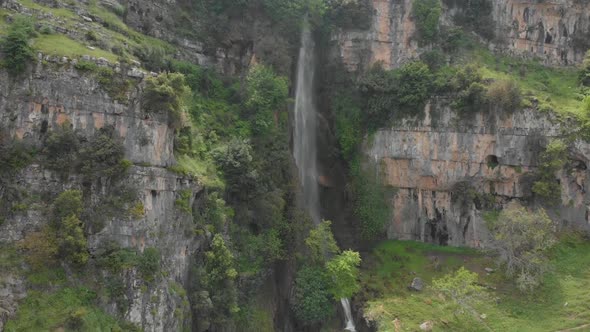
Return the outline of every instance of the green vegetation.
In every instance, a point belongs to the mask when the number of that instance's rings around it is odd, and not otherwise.
[[[271,68],[260,65],[256,65],[251,67],[246,80],[247,85],[246,90],[247,98],[244,104],[248,110],[248,116],[251,120],[252,124],[252,129],[258,134],[263,134],[267,131],[278,128],[275,124],[275,113],[285,106],[285,102],[288,97],[288,81],[286,77],[276,75]]]
[[[185,189],[187,190],[182,190],[178,193],[179,197],[175,202],[176,207],[177,207],[182,211],[188,214],[192,214],[192,208],[190,204],[191,203],[192,191],[189,189]]]
[[[462,267],[452,274],[448,274],[438,279],[434,279],[432,282],[432,286],[434,290],[439,292],[452,299],[457,306],[456,312],[463,314],[467,313],[472,314],[476,317],[480,316],[474,308],[486,298],[484,287],[480,286],[478,282],[479,277],[477,273],[471,272],[463,267]]]
[[[88,262],[89,256],[87,249],[87,241],[83,229],[83,223],[78,219],[82,211],[82,192],[75,190],[68,190],[61,193],[54,202],[53,207],[53,235],[56,240],[59,248],[59,256],[69,263],[79,267],[83,266]]]
[[[545,151],[541,154],[539,168],[538,166],[537,174],[538,180],[533,183],[532,192],[540,198],[545,203],[549,205],[555,205],[561,203],[561,186],[556,177],[556,172],[562,169],[567,161],[567,147],[564,141],[558,139],[554,139],[548,144]]]
[[[433,43],[437,39],[439,32],[439,21],[442,10],[442,6],[439,0],[414,0],[412,4],[412,16],[413,16],[420,41],[425,44]]]
[[[310,257],[313,262],[322,264],[326,259],[331,257],[338,253],[339,249],[333,237],[331,229],[331,222],[326,220],[317,225],[314,229],[310,230],[309,234],[305,241],[305,243],[310,252]]]
[[[361,166],[359,160],[354,160],[351,166],[352,186],[354,197],[353,203],[355,215],[360,219],[361,225],[361,236],[366,239],[376,238],[383,234],[386,223],[390,220],[391,213],[391,208],[388,202],[388,197],[392,196],[391,190],[385,188],[379,177],[380,171],[372,169],[377,166],[369,162],[365,167]]]
[[[326,270],[331,279],[329,291],[336,300],[343,298],[349,298],[358,293],[360,289],[360,285],[358,281],[359,274],[359,270],[358,268],[361,262],[360,253],[349,250],[346,250],[336,256],[326,263]]]
[[[588,323],[590,308],[587,302],[590,268],[585,267],[590,260],[590,245],[586,239],[578,236],[564,236],[558,244],[548,252],[553,268],[545,275],[543,284],[532,294],[524,296],[499,272],[488,274],[482,270],[492,264],[492,259],[467,249],[434,246],[415,242],[390,241],[380,244],[366,260],[361,275],[363,289],[360,296],[369,300],[365,309],[365,316],[376,322],[380,330],[395,330],[395,325],[400,324],[405,329],[417,329],[420,324],[428,320],[433,321],[434,331],[530,331],[555,331],[579,326]],[[464,265],[467,270],[478,274],[477,285],[487,288],[488,300],[471,302],[478,315],[457,315],[457,304],[448,293],[443,298],[431,286],[431,281],[443,278],[450,273],[454,273]],[[417,275],[427,284],[425,290],[419,293],[405,289]]]
[[[3,62],[3,66],[7,68],[12,75],[18,75],[24,71],[28,62],[33,59],[33,50],[29,43],[29,39],[34,35],[34,28],[32,20],[30,18],[23,16],[16,16],[8,31],[7,35],[0,41],[0,49],[4,57]]]
[[[65,56],[71,59],[79,58],[83,55],[89,55],[97,58],[102,57],[113,63],[117,61],[118,56],[110,52],[96,48],[93,50],[79,42],[64,35],[58,34],[47,35],[43,34],[34,39],[32,45],[39,51],[46,55],[55,56]]]
[[[151,282],[155,280],[159,273],[161,268],[160,263],[160,251],[156,248],[146,248],[143,253],[143,255],[139,257],[138,267],[143,279],[148,282]]]
[[[317,267],[305,267],[297,272],[294,291],[292,308],[295,315],[298,319],[309,324],[320,323],[333,315],[334,311],[333,298],[328,290],[330,283],[329,277],[324,269]]]
[[[8,322],[5,327],[6,332],[29,331],[48,331],[61,328],[67,331],[122,331],[123,327],[127,331],[139,331],[139,329],[128,324],[119,322],[98,308],[96,294],[87,288],[64,288],[53,292],[44,293],[36,291],[31,291],[19,307],[16,317]]]
[[[163,112],[168,115],[169,125],[173,128],[178,128],[182,126],[185,108],[185,100],[189,91],[183,75],[179,73],[163,73],[155,77],[147,77],[146,84],[142,100],[143,106],[147,111],[156,113]]]
[[[555,226],[553,222],[542,209],[535,212],[531,212],[515,203],[510,205],[502,211],[491,229],[495,240],[494,246],[498,254],[499,263],[505,268],[508,277],[515,277],[517,286],[523,292],[530,292],[539,287],[548,268],[548,259],[545,254],[556,243],[555,232]]]
[[[237,286],[235,282],[238,273],[234,267],[234,256],[226,245],[224,239],[219,235],[215,235],[212,241],[210,250],[205,253],[204,262],[204,266],[195,266],[193,273],[193,285],[194,289],[191,294],[193,314],[199,318],[199,327],[206,328],[212,325],[219,325],[228,321],[234,315],[239,312],[237,297]]]

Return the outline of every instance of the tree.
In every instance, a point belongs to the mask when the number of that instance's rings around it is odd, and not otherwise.
[[[510,277],[516,277],[517,287],[522,291],[530,291],[539,286],[549,263],[546,253],[556,242],[554,224],[542,208],[532,213],[517,203],[512,203],[502,211],[491,229],[495,240],[493,245],[498,255],[498,262],[505,267],[506,273]]]
[[[306,238],[305,243],[310,251],[310,255],[313,262],[321,264],[339,252],[339,249],[334,238],[330,227],[331,225],[331,221],[324,220],[316,227],[311,230],[308,237]]]
[[[6,36],[2,41],[1,45],[1,49],[5,56],[5,66],[12,75],[16,75],[21,73],[25,70],[27,62],[33,58],[33,50],[29,44],[29,40],[34,32],[33,24],[31,19],[21,15],[15,17],[14,21],[11,25]]]
[[[259,176],[253,162],[253,150],[248,140],[234,139],[227,144],[213,151],[213,157],[223,172],[227,183],[227,189],[228,193],[237,198],[244,201],[253,196],[256,192],[258,187],[257,184]]]
[[[155,77],[147,77],[143,98],[143,106],[147,111],[154,112],[165,112],[169,118],[169,125],[173,128],[178,128],[182,126],[185,103],[185,99],[188,97],[190,90],[186,84],[184,75],[180,73],[163,73]]]
[[[261,65],[255,65],[250,70],[246,79],[247,85],[246,91],[247,95],[246,106],[250,112],[252,117],[254,131],[258,133],[265,133],[272,129],[274,124],[274,114],[284,106],[288,97],[288,81],[286,77],[281,76],[277,76],[271,68]]]
[[[431,43],[435,41],[439,31],[439,19],[441,14],[442,8],[441,4],[439,0],[414,0],[412,6],[412,14],[416,22],[416,28],[422,43]]]
[[[557,180],[555,174],[558,171],[564,166],[567,160],[567,145],[561,140],[555,139],[548,144],[545,151],[541,154],[540,163],[537,172],[538,180],[533,183],[532,191],[542,199],[546,204],[553,205],[557,204],[561,202],[561,185]]]
[[[295,281],[294,293],[291,305],[296,318],[306,323],[315,323],[320,322],[330,317],[333,313],[333,306],[330,292],[328,290],[330,280],[323,269],[319,267],[306,267],[298,271]]]
[[[446,296],[450,297],[458,307],[457,312],[459,313],[463,313],[467,312],[477,317],[476,305],[486,298],[486,294],[484,288],[478,285],[478,275],[462,267],[453,273],[446,275],[439,279],[432,280],[433,289],[440,292]]]
[[[72,264],[78,266],[82,266],[88,261],[89,257],[87,249],[87,240],[84,233],[83,224],[80,220],[79,217],[83,209],[82,198],[82,193],[78,190],[68,190],[61,193],[56,199],[53,204],[53,219],[52,223],[55,237],[58,244],[60,257]]]
[[[211,324],[220,325],[225,323],[235,314],[239,311],[237,296],[236,278],[239,275],[234,267],[234,256],[226,245],[224,239],[217,233],[213,238],[210,249],[205,252],[204,262],[203,266],[195,269],[194,274],[196,286],[192,296],[193,309],[197,317],[199,317],[199,327],[205,331]]]
[[[359,272],[358,268],[361,262],[360,253],[348,250],[336,256],[326,263],[326,268],[331,280],[329,291],[337,301],[342,298],[350,298],[360,290],[360,285],[358,280]]]

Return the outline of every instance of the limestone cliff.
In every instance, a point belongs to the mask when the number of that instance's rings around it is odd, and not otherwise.
[[[561,125],[550,116],[531,109],[510,113],[477,113],[473,119],[465,120],[464,116],[450,109],[445,100],[439,99],[427,105],[424,121],[406,121],[378,131],[366,144],[365,153],[368,158],[380,165],[384,184],[398,189],[391,201],[394,213],[387,230],[389,238],[418,240],[459,246],[484,247],[489,237],[483,214],[487,208],[499,208],[512,200],[527,200],[530,196],[531,184],[526,180],[535,170],[539,161],[539,153],[550,139],[562,136]],[[554,217],[562,227],[586,228],[590,225],[587,212],[588,195],[585,189],[589,183],[585,165],[590,163],[589,144],[578,141],[571,146],[571,167],[560,172],[558,176],[562,189],[561,206],[551,211]],[[457,184],[467,181],[476,191],[484,195],[464,203],[461,198],[466,192],[457,190]]]
[[[481,12],[477,15],[492,15],[494,38],[486,41],[490,47],[496,51],[527,58],[538,58],[548,65],[573,65],[581,62],[586,51],[590,46],[590,19],[587,15],[590,5],[587,1],[569,0],[546,1],[508,0],[491,0],[492,11],[488,14]],[[385,68],[395,68],[408,61],[415,58],[430,47],[419,47],[415,33],[416,29],[412,13],[412,0],[371,0],[374,12],[371,27],[368,31],[354,30],[341,30],[333,34],[332,40],[337,46],[333,51],[335,56],[339,57],[349,70],[364,70],[377,61],[382,62]],[[453,25],[453,17],[465,9],[465,2],[448,0],[443,2],[443,8],[440,21],[444,25],[449,26]]]
[[[89,250],[93,256],[108,243],[142,252],[149,247],[158,248],[164,276],[151,283],[147,283],[137,276],[136,269],[126,273],[123,278],[129,303],[128,308],[117,308],[117,303],[106,301],[103,308],[114,315],[122,310],[124,318],[138,324],[146,331],[179,331],[185,318],[191,316],[186,299],[170,291],[171,283],[185,285],[188,277],[189,263],[205,237],[194,237],[192,216],[174,205],[181,192],[190,192],[190,205],[202,188],[197,182],[168,171],[165,167],[174,164],[173,148],[174,136],[165,114],[148,114],[140,108],[141,79],[134,79],[135,90],[130,91],[126,103],[117,102],[107,94],[94,77],[77,70],[70,64],[39,63],[18,83],[4,72],[0,73],[0,86],[4,87],[0,96],[0,127],[12,137],[39,147],[44,136],[64,125],[71,126],[79,135],[89,137],[101,128],[111,127],[123,143],[126,158],[134,164],[122,182],[135,188],[143,210],[141,218],[130,220],[123,212],[106,218],[100,226],[87,229]],[[42,200],[22,213],[12,214],[0,225],[0,244],[14,245],[30,232],[37,230],[48,222],[46,199],[68,189],[83,189],[84,185],[78,175],[70,175],[67,179],[35,163],[21,170],[14,180],[23,191],[40,196]],[[0,299],[0,329],[7,318],[14,314],[17,300],[25,295],[24,280],[9,271],[1,271],[0,277],[3,281],[0,293],[9,295]],[[105,182],[98,181],[91,184],[89,201],[94,203],[109,195]],[[105,211],[97,209],[90,216],[101,216]]]

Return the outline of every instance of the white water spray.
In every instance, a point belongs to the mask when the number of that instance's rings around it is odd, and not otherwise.
[[[295,109],[294,155],[298,169],[303,195],[303,202],[313,220],[316,225],[320,222],[318,185],[317,180],[317,149],[316,145],[317,113],[314,105],[313,96],[313,86],[315,66],[314,43],[307,21],[305,21],[301,39],[297,70],[297,79]]]
[[[345,330],[353,332],[356,332],[356,330],[352,314],[350,302],[348,298],[343,298],[342,297],[341,302],[345,315],[345,323],[346,325]]]
[[[303,28],[297,68],[297,84],[296,89],[295,112],[294,155],[302,188],[304,205],[316,225],[321,221],[319,209],[319,194],[318,190],[316,130],[317,130],[317,114],[313,98],[313,85],[315,69],[314,42],[306,19]],[[349,299],[343,298],[341,302],[345,316],[345,330],[356,332]]]

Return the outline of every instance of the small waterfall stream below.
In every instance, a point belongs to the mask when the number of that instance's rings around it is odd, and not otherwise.
[[[319,202],[319,189],[318,185],[316,132],[317,128],[317,111],[315,107],[313,96],[313,86],[315,71],[315,46],[307,19],[303,28],[297,68],[297,77],[295,103],[295,117],[293,153],[298,170],[299,179],[302,189],[304,206],[312,218],[315,225],[319,224],[321,220]],[[341,302],[345,317],[345,330],[355,332],[356,330],[353,318],[349,299],[343,298]]]

